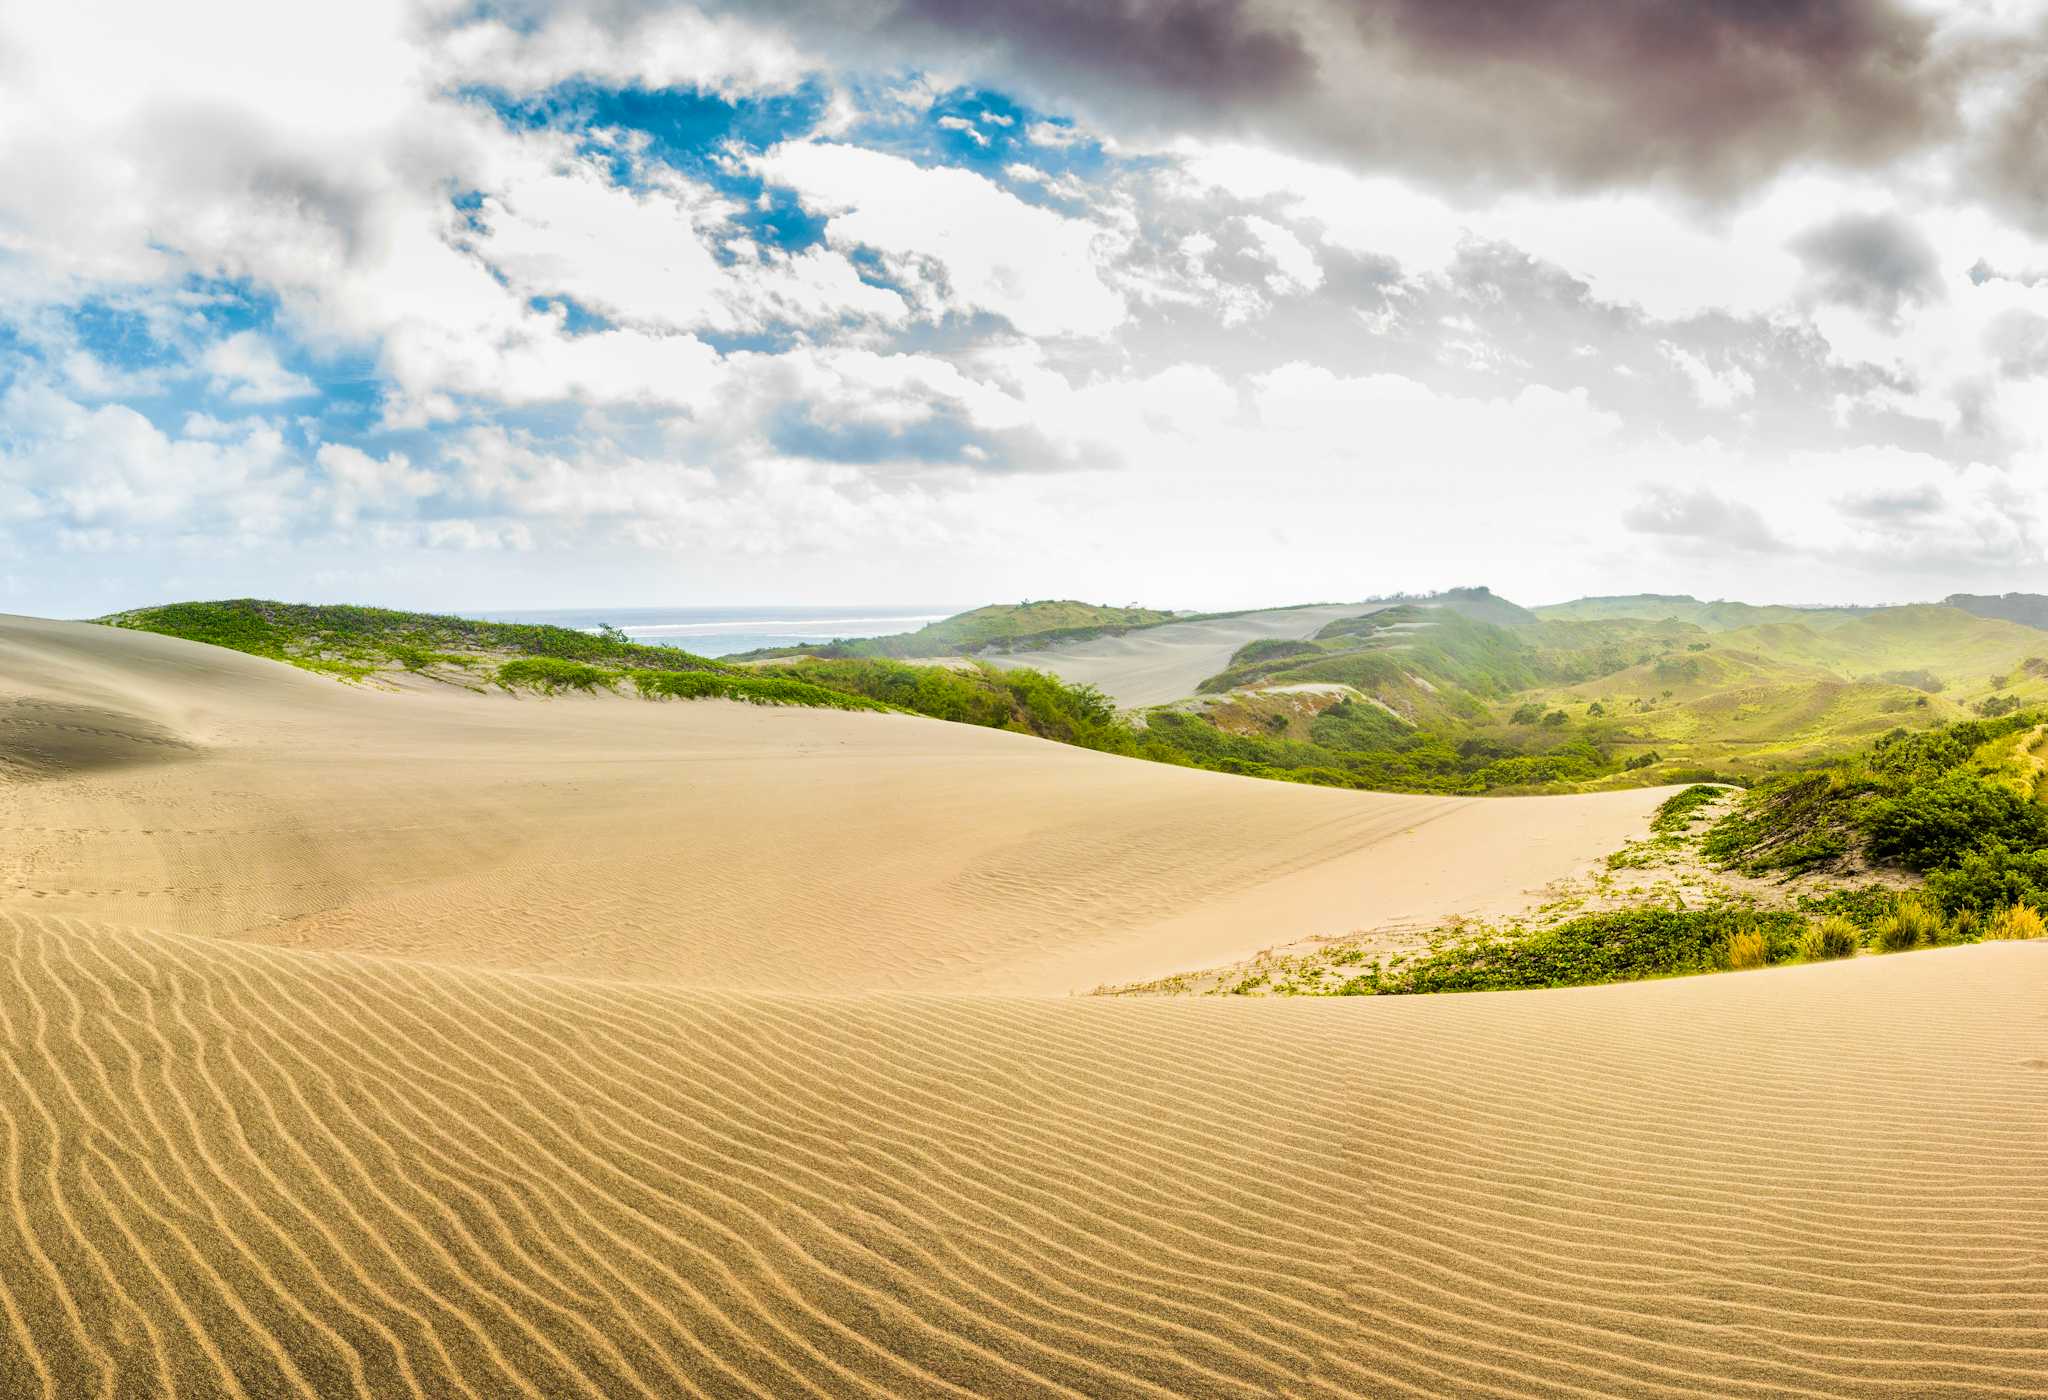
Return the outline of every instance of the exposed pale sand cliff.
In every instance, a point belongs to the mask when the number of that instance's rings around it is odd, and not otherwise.
[[[2002,945],[1578,992],[1345,1001],[1111,1000],[1054,994],[1400,914],[1509,905],[1638,829],[1653,795],[1467,803],[1366,796],[1192,773],[912,718],[726,706],[373,693],[199,646],[75,625],[0,622],[0,1395],[508,1395],[2039,1394],[2048,1388],[2048,946]]]
[[[1025,666],[1053,673],[1070,682],[1092,684],[1125,708],[1167,703],[1193,695],[1200,682],[1225,670],[1236,650],[1255,640],[1305,640],[1333,621],[1372,613],[1390,604],[1358,603],[1277,609],[1206,620],[1164,624],[1121,634],[1008,655],[991,654],[982,658],[998,665]]]

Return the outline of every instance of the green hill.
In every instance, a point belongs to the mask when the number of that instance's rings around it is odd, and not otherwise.
[[[363,680],[386,671],[430,672],[448,679],[453,672],[476,673],[479,661],[539,658],[652,670],[718,672],[729,669],[719,663],[673,648],[635,644],[618,634],[591,633],[550,625],[483,622],[452,616],[343,605],[290,604],[268,600],[242,599],[181,603],[135,609],[100,618],[101,623],[217,645],[351,679]]]
[[[842,639],[831,643],[765,649],[744,654],[747,661],[806,656],[831,659],[864,658],[920,659],[1042,647],[1061,641],[1085,639],[1173,621],[1187,615],[1140,607],[1118,607],[1067,600],[1043,600],[984,606],[927,625],[917,631],[870,638]]]
[[[1946,606],[1969,612],[1977,616],[2005,620],[2048,631],[2048,595],[2021,593],[2008,593],[2003,595],[1978,595],[1954,594],[1943,600]]]
[[[1590,621],[1624,619],[1686,622],[1712,631],[1725,630],[1775,622],[1797,622],[1820,629],[1867,614],[1872,609],[1843,607],[1808,608],[1723,601],[1704,602],[1688,595],[1641,594],[1585,598],[1536,608],[1532,612],[1541,619],[1559,621]]]
[[[2048,638],[2028,626],[1936,605],[1838,612],[1753,608],[1765,618],[1736,628],[1670,618],[1533,616],[1483,590],[1458,590],[1331,622],[1310,639],[1250,642],[1192,700],[1126,717],[1096,692],[1035,672],[960,660],[955,670],[908,660],[1041,645],[1046,638],[1129,630],[1189,615],[1057,601],[980,608],[899,638],[872,639],[896,655],[859,655],[853,642],[815,654],[712,660],[607,634],[368,608],[307,606],[247,599],[130,610],[103,621],[251,652],[352,681],[379,685],[429,683],[542,692],[612,690],[655,698],[720,697],[770,703],[890,709],[1025,732],[1106,751],[1257,776],[1350,787],[1449,792],[1584,789],[1714,777],[1747,782],[1826,761],[1898,730],[1919,732],[2048,705]]]

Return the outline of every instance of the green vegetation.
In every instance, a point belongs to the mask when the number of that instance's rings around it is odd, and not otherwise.
[[[872,711],[904,711],[957,722],[1008,729],[1075,745],[1179,763],[1190,761],[1129,723],[1100,692],[1029,670],[976,666],[962,670],[881,660],[800,661],[781,666],[741,667],[665,647],[637,645],[614,627],[591,634],[558,627],[474,622],[466,619],[368,608],[315,606],[239,600],[141,609],[103,620],[114,625],[223,646],[358,682],[403,673],[480,689],[486,681],[508,691],[544,694],[626,692],[650,700],[716,698],[754,703]]]
[[[1700,819],[1703,809],[1726,795],[1726,789],[1704,784],[1694,784],[1662,802],[1656,810],[1651,823],[1653,833],[1667,835],[1687,830]]]
[[[2040,629],[2048,629],[2048,596],[2037,594],[2009,593],[2002,595],[1951,595],[1943,601],[1946,606],[1968,612],[1981,617],[2001,619]]]
[[[616,673],[585,663],[562,660],[554,657],[530,657],[502,663],[496,671],[497,683],[510,691],[524,688],[552,694],[571,690],[589,692],[602,688],[609,689]]]
[[[1063,641],[1077,641],[1182,620],[1182,615],[1141,607],[1117,607],[1066,600],[1044,600],[981,607],[929,624],[914,632],[871,638],[842,639],[826,644],[772,648],[746,654],[745,660],[769,660],[806,656],[824,659],[925,659],[1037,648]]]
[[[1994,913],[1984,927],[1983,937],[1987,940],[1997,941],[2038,939],[2048,937],[2048,925],[2037,907],[2025,905],[2012,905],[2001,908]]]
[[[726,669],[715,662],[672,648],[634,644],[615,629],[603,635],[554,626],[484,622],[449,616],[340,605],[307,605],[243,599],[173,604],[132,610],[99,619],[110,625],[202,642],[290,663],[314,671],[360,680],[392,665],[411,671],[464,664],[478,653],[534,657],[674,671]]]
[[[1808,921],[1800,913],[1728,907],[1704,910],[1645,908],[1587,915],[1534,933],[1488,929],[1448,941],[1418,958],[1374,964],[1339,987],[1339,994],[1407,994],[1577,986],[1688,974],[1796,960],[1801,954]]]
[[[625,673],[695,674],[721,681],[635,681],[632,692],[655,697],[707,694],[794,704],[841,704],[840,696],[945,719],[1017,730],[1105,751],[1265,778],[1364,789],[1465,794],[1586,790],[1651,783],[1763,784],[1790,814],[1806,803],[1811,821],[1764,820],[1747,844],[1734,827],[1716,830],[1717,852],[1751,871],[1816,869],[1863,851],[1930,872],[1954,863],[1988,821],[2015,850],[2034,836],[2034,801],[2048,793],[2048,727],[1973,715],[1990,698],[2048,703],[2048,661],[2030,629],[1945,608],[1810,610],[1647,606],[1688,616],[1626,617],[1627,599],[1533,613],[1477,588],[1400,600],[1327,624],[1313,638],[1259,640],[1242,647],[1195,701],[1122,716],[1101,696],[1039,674],[905,664],[904,657],[1022,648],[1187,619],[1164,611],[1050,600],[978,609],[899,637],[838,644],[747,664],[634,643],[619,631],[493,623],[390,610],[237,600],[133,610],[105,622],[234,648],[357,682],[420,679],[550,693],[618,689]],[[2011,792],[2010,802],[1966,785],[1926,792],[1876,792],[1891,803],[1846,823],[1843,798],[1873,795],[1829,765],[1891,731],[1947,732],[1962,722],[2007,724],[1993,782]]]
[[[1685,622],[1714,632],[1777,622],[1823,627],[1868,615],[1873,609],[1844,607],[1805,608],[1720,601],[1705,602],[1687,595],[1644,594],[1585,598],[1533,610],[1538,617],[1548,620],[1596,621],[1625,619]]]
[[[1854,956],[1862,947],[1863,931],[1853,920],[1841,915],[1827,915],[1813,921],[1801,939],[1801,956],[1808,961],[1834,960]]]
[[[1760,785],[1710,831],[1703,847],[1708,856],[1747,874],[1843,870],[1861,862],[1924,875],[1923,891],[1904,894],[1880,888],[1843,891],[1806,907],[1850,921],[1884,951],[2022,935],[1993,931],[2032,928],[2048,905],[2048,808],[2034,797],[2040,717],[2032,713],[1961,722],[1929,733],[1894,732],[1848,760]],[[2015,764],[2024,767],[2023,781],[2014,781]]]
[[[1016,731],[1100,751],[1180,761],[1168,753],[1148,751],[1143,735],[1118,713],[1112,703],[1092,687],[1069,685],[1037,671],[979,665],[967,670],[878,660],[840,660],[799,661],[763,671],[834,692],[856,695],[896,708],[941,719]]]
[[[1893,952],[1944,942],[1949,925],[1938,912],[1919,899],[1910,897],[1897,900],[1892,912],[1880,918],[1872,930],[1877,945],[1882,951]]]
[[[1988,698],[2005,695],[2048,704],[2048,661],[2036,631],[1940,607],[1816,610],[1694,604],[1636,608],[1663,616],[1630,616],[1628,599],[1522,614],[1526,621],[1496,623],[1441,598],[1405,602],[1328,624],[1313,639],[1247,647],[1200,689],[1217,699],[1201,716],[1228,734],[1318,747],[1236,752],[1238,762],[1292,772],[1332,772],[1348,783],[1423,791],[1572,790],[1703,778],[1744,783],[1804,770],[1842,756],[1894,729],[1933,729],[1972,717]],[[1297,713],[1304,703],[1269,687],[1348,687],[1339,719],[1356,719],[1363,704],[1378,708],[1390,723],[1327,725]],[[2030,771],[2048,789],[2048,759]]]
[[[1705,843],[1707,856],[1750,874],[1793,873],[1840,866],[1855,856],[1925,874],[1953,868],[1969,854],[1999,848],[2028,851],[2048,844],[2048,809],[2020,796],[2000,778],[2012,750],[1998,741],[2036,726],[2038,717],[2026,713],[1995,720],[1973,720],[1918,734],[1900,729],[1882,737],[1862,753],[1818,769],[1774,779],[1752,789],[1738,811],[1720,821]]]

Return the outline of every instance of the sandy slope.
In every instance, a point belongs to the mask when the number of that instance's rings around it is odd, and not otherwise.
[[[378,695],[163,639],[5,620],[0,637],[0,1395],[507,1395],[2040,1394],[2048,1389],[2048,946],[2005,945],[1581,992],[1379,1001],[1136,1001],[1024,995],[1087,983],[1100,970],[1438,902],[1502,900],[1642,813],[1618,801],[1407,802],[1179,772],[921,720],[728,707]]]
[[[1388,604],[1344,604],[1278,609],[1207,621],[1168,624],[1124,634],[1006,656],[992,655],[983,658],[999,665],[1027,666],[1057,674],[1070,682],[1092,684],[1126,707],[1157,705],[1191,696],[1201,681],[1222,671],[1239,648],[1254,640],[1309,638],[1329,622],[1370,613]]]
[[[10,838],[0,856],[0,907],[281,944],[697,985],[839,992],[883,988],[1066,992],[1239,958],[1276,942],[1434,914],[1521,907],[1540,886],[1619,847],[1657,797],[1640,792],[1541,803],[1376,795],[1267,783],[1110,757],[1009,734],[911,717],[611,699],[509,700],[445,690],[396,694],[359,690],[253,658],[113,629],[18,622],[0,626],[0,734],[33,745],[56,733],[103,747],[100,768],[49,781],[9,789]]]

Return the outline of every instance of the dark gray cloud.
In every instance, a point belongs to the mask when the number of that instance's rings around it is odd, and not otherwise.
[[[1035,72],[1058,75],[1053,81],[1070,84],[1085,74],[1090,82],[1140,88],[1160,100],[1227,104],[1276,102],[1315,80],[1316,63],[1301,32],[1261,16],[1243,0],[1043,0],[1020,4],[990,4],[983,0],[900,0],[881,26],[884,34],[919,45],[967,43]]]
[[[1989,122],[1988,135],[1976,151],[1966,186],[2016,221],[2036,232],[2048,232],[2048,59],[2042,59],[2037,48],[2033,74],[2020,85],[2015,95]]]
[[[1937,41],[1935,22],[1904,0],[1330,0],[1046,0],[1004,5],[944,0],[726,0],[734,11],[787,24],[817,51],[856,65],[927,67],[1012,91],[1133,138],[1191,132],[1250,134],[1370,167],[1400,169],[1447,186],[1590,186],[1664,181],[1708,195],[1729,193],[1787,164],[1816,161],[1868,166],[1957,131],[1956,96],[1971,65],[1989,60]],[[594,0],[604,17],[634,10],[631,0]]]
[[[1893,213],[1867,214],[1850,213],[1818,225],[1794,240],[1792,247],[1807,265],[1810,293],[1819,300],[1860,310],[1886,323],[1896,323],[1903,309],[1933,300],[1941,293],[1939,258],[1933,246],[1911,223]]]

